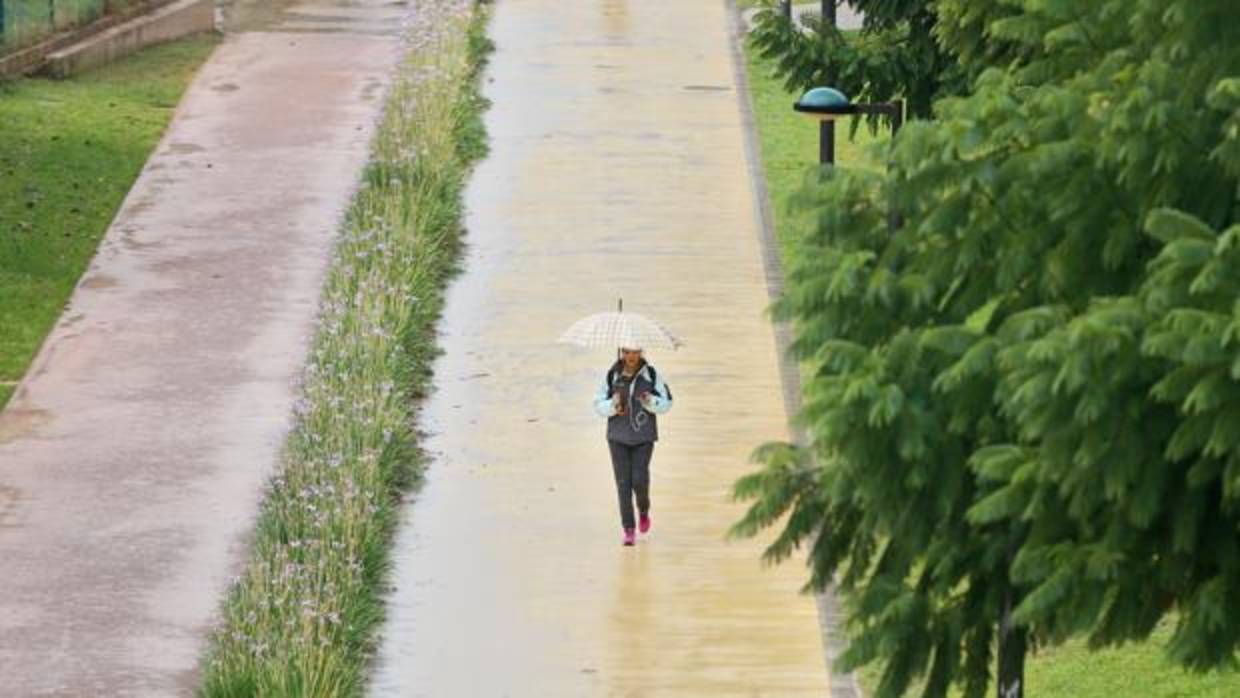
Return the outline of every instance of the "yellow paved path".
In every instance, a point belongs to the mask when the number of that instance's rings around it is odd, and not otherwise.
[[[450,292],[434,394],[423,415],[433,462],[399,539],[396,576],[372,693],[381,696],[827,696],[828,686],[815,604],[797,591],[807,572],[799,563],[764,569],[758,542],[728,543],[723,534],[743,511],[728,495],[755,445],[789,437],[772,328],[763,314],[768,301],[730,44],[731,18],[723,0],[499,0],[490,32],[499,47],[489,73],[491,157],[478,169],[469,192],[470,252]],[[654,352],[649,356],[675,390],[676,408],[663,419],[653,465],[653,535],[634,549],[623,549],[602,421],[590,411],[590,396],[612,356],[553,343],[563,329],[584,314],[613,309],[620,295],[628,309],[658,317],[690,342],[681,352]]]

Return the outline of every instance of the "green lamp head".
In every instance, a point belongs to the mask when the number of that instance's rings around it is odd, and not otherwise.
[[[794,110],[815,119],[825,121],[831,121],[843,116],[855,113],[855,108],[846,95],[834,88],[828,87],[816,87],[804,93],[800,99],[793,106]]]

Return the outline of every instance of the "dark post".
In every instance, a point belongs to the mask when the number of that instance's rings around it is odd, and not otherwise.
[[[1027,648],[1026,630],[1013,627],[1011,620],[1012,601],[1011,597],[1012,593],[1010,589],[1005,593],[1003,614],[1000,621],[998,645],[996,693],[997,698],[1023,698],[1023,685],[1025,659]]]
[[[1004,580],[1001,614],[999,621],[996,666],[996,698],[1024,698],[1024,671],[1028,640],[1027,630],[1016,626],[1012,619],[1012,613],[1016,600],[1016,593],[1010,580]],[[1009,571],[1015,556],[1016,544],[1013,540],[1009,545],[1006,557]]]
[[[820,164],[834,164],[834,122],[824,120],[819,122],[819,160]]]
[[[791,21],[792,17],[792,0],[783,0],[782,4],[782,8],[783,14],[785,18]]]
[[[887,112],[890,116],[891,120],[892,136],[893,141],[903,123],[904,117],[904,109],[905,105],[904,100],[895,100],[887,105]],[[902,226],[902,217],[893,203],[890,208],[888,224],[889,230],[893,232]]]
[[[822,121],[820,125],[820,164],[834,164],[835,138],[834,121]],[[836,24],[836,0],[821,0],[821,16],[824,23],[829,23],[833,28]],[[830,85],[832,76],[828,76],[827,83]]]

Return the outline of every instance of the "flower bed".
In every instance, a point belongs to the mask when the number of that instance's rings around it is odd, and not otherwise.
[[[401,494],[415,483],[422,465],[413,424],[416,401],[426,389],[436,348],[434,326],[442,306],[442,291],[457,262],[460,248],[463,188],[471,165],[486,151],[477,81],[490,45],[484,34],[485,13],[468,0],[420,0],[411,4],[407,29],[407,55],[392,86],[364,180],[352,205],[324,289],[318,329],[279,474],[272,480],[259,520],[250,561],[229,592],[203,666],[202,696],[356,696],[364,690],[367,664],[383,614],[381,586],[387,574]]]

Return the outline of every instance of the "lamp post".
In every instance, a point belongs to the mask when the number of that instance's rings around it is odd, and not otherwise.
[[[891,118],[893,138],[903,124],[904,100],[876,103],[853,103],[840,91],[830,87],[817,87],[806,92],[793,106],[794,110],[824,124],[831,124],[836,120],[845,116],[879,114]],[[820,130],[820,164],[834,164],[834,150],[833,143],[829,143],[822,139]]]
[[[828,141],[827,132],[821,125],[831,124],[842,116],[879,114],[887,116],[891,119],[893,139],[902,125],[904,116],[904,100],[879,103],[853,103],[839,90],[829,87],[817,87],[806,92],[793,106],[794,110],[820,121],[820,164],[834,164],[834,145],[833,138]],[[900,227],[902,219],[892,206],[888,220],[888,227],[893,231]]]
[[[819,123],[819,152],[820,163],[834,163],[835,139],[835,125],[833,120],[822,119]],[[821,17],[824,23],[834,28],[837,23],[836,0],[820,0]],[[833,75],[826,75],[827,80],[835,79]]]

